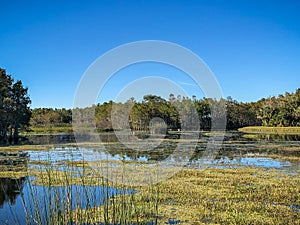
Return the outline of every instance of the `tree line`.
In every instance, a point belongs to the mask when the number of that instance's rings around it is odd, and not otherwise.
[[[182,125],[182,121],[186,121],[189,119],[196,119],[188,114],[195,108],[199,121],[200,129],[209,130],[211,126],[211,108],[220,105],[226,106],[226,128],[230,130],[248,126],[300,126],[300,89],[297,89],[295,93],[288,93],[274,97],[264,98],[256,102],[245,103],[234,100],[230,97],[218,100],[207,98],[198,99],[194,96],[190,98],[178,95],[170,94],[168,101],[157,95],[145,95],[142,101],[136,101],[133,97],[124,103],[116,103],[112,101],[106,102],[82,109],[73,109],[73,113],[80,113],[80,118],[84,121],[90,124],[95,124],[99,130],[107,131],[113,129],[112,116],[115,112],[118,116],[127,115],[129,118],[120,119],[119,122],[125,122],[129,119],[130,128],[134,130],[145,130],[149,129],[149,124],[152,119],[156,117],[162,118],[167,125],[167,128],[175,130],[180,129]],[[36,109],[32,110],[31,124],[35,126],[47,126],[51,125],[56,126],[70,124],[72,123],[72,111],[64,109],[44,109]],[[191,125],[196,124],[196,121],[187,121]],[[218,112],[214,119],[218,121]],[[222,112],[220,112],[220,118],[222,118]],[[90,117],[91,113],[95,115]],[[129,115],[125,114],[129,111]]]
[[[30,109],[30,105],[31,101],[28,94],[28,89],[24,86],[20,80],[15,81],[11,75],[6,74],[5,70],[0,68],[0,143],[18,143],[20,129],[26,130],[30,129],[30,126],[39,127],[71,126],[73,122],[77,123],[81,121],[72,121],[72,114],[81,114],[80,119],[89,124],[95,124],[98,129],[104,131],[108,131],[113,129],[112,115],[120,116],[117,122],[117,127],[126,127],[126,120],[130,129],[143,131],[148,130],[153,118],[162,118],[168,129],[177,130],[188,124],[189,129],[194,129],[198,123],[201,130],[210,130],[212,123],[212,108],[215,108],[213,118],[215,122],[219,120],[221,124],[224,113],[223,108],[226,107],[226,127],[228,130],[248,126],[300,126],[300,88],[293,93],[287,93],[275,97],[263,98],[256,102],[245,103],[234,100],[230,97],[218,100],[210,98],[197,99],[195,95],[191,98],[178,95],[170,94],[167,100],[159,96],[149,94],[144,96],[141,102],[132,98],[123,103],[111,101],[85,108],[77,109],[64,109],[42,108]],[[156,128],[161,130],[164,126],[158,127]]]

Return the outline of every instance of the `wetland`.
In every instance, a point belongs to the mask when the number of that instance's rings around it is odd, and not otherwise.
[[[77,143],[71,134],[44,135],[29,135],[29,145],[6,147],[0,147],[0,224],[212,224],[300,224],[300,135],[283,135],[245,134],[238,132],[227,132],[218,152],[211,159],[205,156],[208,140],[214,134],[202,132],[195,144],[193,152],[185,159],[179,170],[158,181],[152,178],[148,185],[142,185],[132,178],[131,182],[124,184],[120,183],[114,168],[130,168],[130,175],[141,176],[159,162],[175,160],[179,153],[183,156],[190,143],[181,144],[177,133],[170,134],[166,137],[155,137],[161,139],[159,145],[150,151],[136,151],[121,144],[113,133],[100,133],[102,144],[93,142]],[[162,170],[155,170],[155,176]],[[106,170],[99,170],[99,165]],[[177,154],[173,157],[175,149]],[[146,170],[138,170],[142,167]]]

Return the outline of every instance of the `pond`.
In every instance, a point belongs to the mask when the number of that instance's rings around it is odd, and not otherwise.
[[[0,154],[0,166],[2,171],[30,171],[36,169],[46,172],[51,164],[51,168],[60,171],[71,171],[75,169],[69,165],[79,163],[87,159],[91,160],[96,153],[95,160],[119,161],[133,163],[137,164],[142,163],[153,163],[162,161],[171,156],[172,161],[172,155],[179,143],[178,135],[170,136],[150,151],[138,151],[129,149],[119,142],[114,134],[106,133],[101,136],[103,146],[106,151],[100,151],[96,145],[75,145],[73,135],[42,135],[30,136],[29,139],[32,144],[42,144],[48,147],[43,150],[30,150],[24,149],[16,154],[7,152]],[[299,157],[300,159],[300,136],[294,135],[247,135],[237,132],[230,132],[226,133],[220,150],[215,154],[213,159],[209,160],[202,160],[207,146],[207,141],[212,135],[204,132],[201,133],[194,152],[183,166],[187,168],[198,168],[199,164],[204,165],[209,168],[237,168],[249,166],[265,169],[274,169],[282,171],[284,173],[294,173],[299,174],[300,168]],[[118,195],[122,192],[128,194],[134,192],[134,190],[122,190],[110,187],[81,185],[75,185],[52,187],[42,186],[34,183],[34,176],[25,176],[14,178],[10,177],[4,177],[0,179],[0,224],[26,224],[26,214],[33,214],[37,210],[41,210],[40,214],[44,216],[43,222],[51,210],[48,206],[53,205],[54,197],[63,199],[67,190],[70,195],[70,208],[73,210],[78,207],[82,209],[102,205],[104,200],[114,195]],[[182,145],[183,147],[179,149],[183,154],[187,145]],[[76,170],[79,174],[83,168],[78,166]],[[89,193],[93,193],[93,197],[89,196]],[[80,201],[77,200],[80,195]]]

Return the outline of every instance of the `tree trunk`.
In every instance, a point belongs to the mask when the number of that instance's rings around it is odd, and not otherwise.
[[[15,123],[14,130],[14,135],[13,133],[14,139],[14,144],[18,144],[19,139],[18,124],[19,123]]]
[[[3,142],[6,143],[7,143],[7,125],[5,125],[3,129]]]
[[[9,145],[11,145],[13,140],[13,138],[12,129],[14,128],[10,127],[9,135],[8,140]]]

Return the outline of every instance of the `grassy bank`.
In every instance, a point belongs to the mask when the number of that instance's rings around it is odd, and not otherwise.
[[[73,128],[72,125],[68,125],[64,126],[53,126],[35,127],[29,127],[31,128],[27,131],[22,132],[20,133],[24,135],[29,134],[48,134],[65,133],[71,133],[73,132]]]
[[[239,128],[238,131],[246,133],[252,133],[259,134],[257,133],[264,134],[292,134],[296,135],[300,134],[300,127],[274,127],[254,126],[251,126],[247,127]],[[41,127],[32,127],[27,131],[21,132],[22,135],[39,134],[50,134],[69,133],[69,134],[73,133],[73,129],[72,125],[68,125],[70,126],[61,126]],[[97,132],[101,133],[102,132],[109,132],[105,130],[98,129]],[[214,135],[211,133],[204,133],[207,135]]]
[[[247,127],[239,128],[238,131],[246,133],[250,133],[271,134],[287,134],[300,135],[300,127],[272,127],[254,126],[251,126]]]
[[[65,124],[67,125],[59,126],[43,126],[37,127],[31,126],[27,131],[23,131],[20,133],[24,135],[31,134],[70,134],[74,132],[72,124]],[[114,131],[111,129],[104,129],[96,128],[96,130],[98,133],[102,133]],[[80,130],[83,131],[90,131],[91,127],[87,127],[85,128],[81,127]]]

